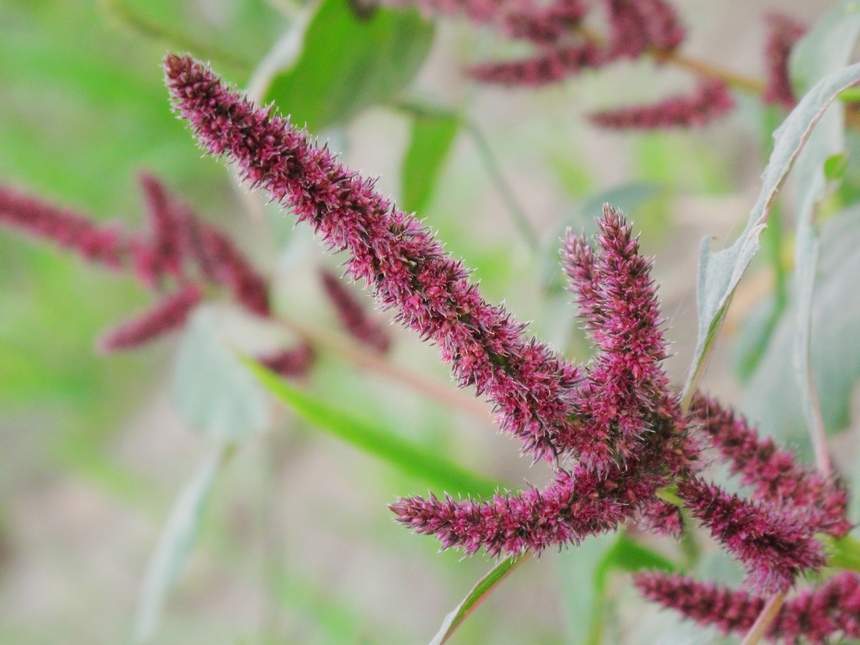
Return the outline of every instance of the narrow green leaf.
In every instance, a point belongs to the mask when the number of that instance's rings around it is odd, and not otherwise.
[[[566,617],[565,626],[565,642],[569,645],[598,645],[603,641],[604,617],[606,604],[604,583],[605,577],[598,572],[608,553],[613,552],[619,536],[615,534],[602,534],[588,537],[575,549],[571,549],[561,554],[559,562],[560,584],[562,593],[563,609]]]
[[[827,74],[846,64],[854,47],[860,27],[860,3],[856,0],[842,0],[842,2],[817,21],[812,29],[792,48],[789,66],[789,72],[798,97],[804,94]]]
[[[603,558],[595,574],[600,588],[604,587],[609,573],[614,570],[619,570],[627,572],[634,572],[646,569],[655,569],[668,572],[677,571],[677,565],[666,557],[632,539],[625,533],[621,533],[611,549]]]
[[[685,393],[685,403],[689,401],[704,367],[708,353],[732,296],[740,280],[760,246],[759,239],[777,194],[803,146],[826,109],[838,94],[860,78],[860,63],[829,75],[814,86],[795,108],[775,134],[775,145],[764,174],[764,184],[744,230],[733,245],[716,253],[710,251],[708,238],[702,240],[697,295],[699,318],[698,340]]]
[[[217,474],[231,453],[229,445],[223,444],[215,447],[209,452],[177,497],[150,560],[144,577],[141,598],[138,605],[134,632],[136,642],[143,643],[150,641],[157,631],[167,596],[173,588],[181,573],[198,535],[205,505]]]
[[[447,156],[453,144],[460,126],[460,119],[453,113],[414,114],[410,142],[402,163],[402,198],[401,207],[408,212],[419,212],[423,211],[432,194]]]
[[[426,57],[433,37],[433,27],[413,11],[399,11],[377,8],[369,18],[358,18],[346,0],[324,0],[308,27],[305,35],[303,51],[291,68],[276,76],[270,85],[266,100],[275,102],[298,126],[305,125],[316,134],[329,125],[344,122],[367,107],[387,101],[410,82]]]
[[[471,494],[485,497],[490,496],[503,485],[473,473],[438,455],[406,440],[389,431],[337,408],[326,401],[315,397],[290,384],[274,373],[250,359],[242,359],[259,383],[275,397],[303,418],[329,434],[414,476],[451,493]]]
[[[491,571],[478,581],[457,608],[447,615],[439,631],[428,645],[444,645],[456,630],[502,581],[516,569],[530,559],[533,553],[527,552],[518,556],[511,556],[500,561]]]
[[[226,344],[219,329],[215,309],[201,306],[192,316],[186,328],[177,359],[173,383],[173,393],[177,408],[186,424],[208,437],[230,441],[239,441],[265,428],[269,421],[268,403],[263,389],[243,367],[236,355]]]

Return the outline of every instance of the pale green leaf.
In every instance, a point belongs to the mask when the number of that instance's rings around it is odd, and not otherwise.
[[[182,571],[198,535],[204,508],[216,476],[230,454],[231,448],[227,444],[216,446],[209,452],[180,493],[175,502],[149,562],[144,578],[135,623],[135,640],[141,643],[148,642],[154,637],[160,622],[167,596],[174,587]]]
[[[231,348],[226,343],[214,309],[210,307],[200,307],[193,315],[185,330],[177,359],[173,382],[174,400],[182,418],[189,426],[208,437],[230,441],[239,441],[265,428],[269,422],[269,410],[267,398],[263,389],[244,367]]]
[[[743,231],[731,247],[717,252],[711,252],[708,238],[702,240],[697,294],[699,321],[698,341],[686,390],[687,397],[691,396],[706,361],[706,357],[732,296],[740,280],[760,246],[759,239],[777,194],[804,144],[829,105],[840,92],[860,78],[860,63],[829,75],[811,89],[776,132],[774,149],[764,173],[763,187]]]
[[[422,212],[431,197],[442,168],[459,130],[460,120],[457,115],[447,112],[416,112],[413,116],[410,141],[402,165],[402,200],[399,206],[408,212]]]

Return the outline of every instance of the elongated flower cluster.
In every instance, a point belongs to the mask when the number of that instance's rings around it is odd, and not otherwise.
[[[784,604],[769,628],[768,639],[782,639],[787,642],[804,641],[817,644],[828,642],[830,638],[840,635],[850,638],[860,638],[860,579],[855,573],[846,572],[839,574],[817,587],[804,589]],[[679,612],[685,617],[703,625],[714,626],[724,633],[745,633],[750,629],[765,605],[767,599],[741,590],[734,590],[680,576],[661,573],[640,573],[634,577],[636,586],[647,599]]]
[[[730,112],[734,107],[734,102],[726,84],[718,79],[710,79],[698,84],[691,96],[674,96],[651,105],[632,106],[592,113],[589,117],[592,122],[603,127],[618,129],[656,129],[680,126],[686,127],[703,125]]]
[[[127,235],[119,227],[98,225],[90,218],[0,186],[0,223],[38,238],[49,240],[76,252],[86,260],[106,265],[115,270],[129,269],[139,282],[160,295],[154,305],[124,321],[102,335],[97,344],[102,352],[111,352],[135,349],[184,326],[192,309],[203,300],[205,283],[224,286],[245,309],[259,316],[269,317],[269,285],[223,231],[203,221],[183,203],[171,195],[158,179],[148,174],[140,177],[150,225],[150,235]],[[295,347],[267,359],[271,368],[286,376],[298,376],[307,372],[313,361],[313,350],[303,342]]]
[[[662,0],[604,0],[607,9],[612,30],[610,42],[610,57],[614,59],[623,57],[638,58],[650,50],[663,53],[673,50],[681,44],[686,34],[678,19],[676,9]]]
[[[380,353],[386,353],[391,345],[391,336],[377,319],[373,319],[347,288],[337,277],[327,270],[320,270],[320,276],[326,296],[337,312],[342,328],[355,338],[368,347]]]
[[[769,30],[765,53],[768,73],[764,96],[766,102],[780,105],[787,109],[791,109],[797,102],[789,76],[789,59],[792,49],[804,34],[806,30],[806,26],[794,19],[778,14],[768,15]]]
[[[746,567],[751,585],[761,593],[787,589],[801,572],[820,569],[825,557],[813,533],[844,520],[844,505],[826,520],[797,512],[793,497],[750,501],[731,495],[701,478],[700,444],[716,433],[702,431],[710,402],[686,415],[660,364],[667,354],[649,262],[640,257],[638,243],[620,213],[606,206],[595,244],[570,233],[565,241],[564,266],[597,352],[590,364],[579,368],[524,332],[524,328],[503,309],[484,300],[462,264],[452,259],[424,226],[376,193],[371,181],[342,166],[326,148],[317,146],[285,119],[251,103],[192,58],[169,55],[165,61],[166,80],[177,112],[188,121],[201,145],[211,154],[226,156],[238,166],[241,176],[309,224],[328,248],[347,252],[346,274],[371,286],[382,307],[395,309],[397,321],[436,344],[461,387],[471,387],[494,403],[500,427],[521,439],[525,451],[556,466],[555,478],[545,489],[498,493],[489,500],[404,497],[391,506],[400,522],[418,532],[435,535],[444,547],[459,547],[470,554],[484,547],[490,554],[517,553],[573,543],[631,521],[663,532],[678,533],[681,517],[661,493],[672,487],[696,518]],[[840,498],[835,483],[818,479],[813,503]],[[792,464],[787,472],[801,474],[806,471]]]

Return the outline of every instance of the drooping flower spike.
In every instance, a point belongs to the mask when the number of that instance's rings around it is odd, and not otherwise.
[[[542,492],[530,487],[519,493],[499,493],[488,501],[406,498],[391,506],[401,522],[420,532],[436,535],[443,545],[473,552],[482,547],[494,554],[561,546],[630,521],[673,533],[679,526],[678,516],[661,501],[660,489],[673,485],[698,519],[746,566],[751,584],[762,592],[788,588],[801,571],[818,569],[825,559],[813,533],[818,529],[781,502],[747,502],[699,479],[699,446],[689,433],[696,429],[696,418],[687,419],[659,364],[665,355],[655,291],[635,241],[621,216],[610,208],[605,211],[597,251],[571,237],[568,241],[567,268],[598,349],[598,356],[586,369],[578,368],[541,343],[525,337],[523,328],[502,309],[483,300],[462,265],[448,256],[427,229],[374,191],[372,182],[343,167],[328,150],[317,146],[289,121],[251,103],[190,57],[167,56],[164,67],[175,107],[190,124],[202,146],[212,154],[227,156],[238,165],[242,176],[312,226],[329,248],[348,251],[347,274],[372,286],[382,306],[396,309],[398,320],[437,344],[461,386],[472,386],[495,404],[501,426],[519,437],[534,456],[558,465],[566,458],[577,459],[569,471],[558,466],[555,479]]]
[[[597,45],[589,41],[560,46],[547,50],[543,50],[531,57],[514,61],[490,62],[475,65],[469,68],[467,72],[471,77],[483,83],[524,87],[538,87],[554,83],[580,72],[585,69],[599,67],[605,58]]]
[[[625,58],[637,58],[649,50],[662,53],[671,51],[678,47],[685,38],[685,30],[679,21],[675,8],[663,0],[604,0],[612,30],[608,54],[610,59]]]
[[[767,636],[769,640],[782,639],[787,642],[803,641],[816,644],[824,643],[839,635],[850,638],[860,638],[860,578],[854,573],[844,571],[817,587],[804,589],[784,604],[771,624]],[[699,581],[679,575],[656,572],[635,574],[634,579],[637,588],[644,597],[704,626],[714,626],[724,633],[747,633],[765,606],[766,598],[740,590],[735,590]]]
[[[631,106],[592,113],[589,117],[592,122],[602,127],[617,129],[651,129],[698,126],[706,124],[729,113],[734,107],[734,101],[726,84],[720,79],[708,79],[699,83],[690,96],[674,96],[650,105]]]
[[[806,26],[792,18],[778,14],[771,14],[767,16],[769,29],[765,52],[768,76],[763,98],[768,103],[777,104],[787,109],[791,109],[797,102],[789,75],[789,59],[794,45],[799,41],[806,31]]]
[[[391,346],[391,337],[386,328],[381,325],[379,320],[373,318],[356,298],[338,278],[328,270],[322,269],[319,273],[325,294],[335,309],[343,329],[353,337],[368,347],[379,353],[386,353]]]

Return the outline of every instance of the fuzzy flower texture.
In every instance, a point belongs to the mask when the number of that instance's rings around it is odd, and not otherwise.
[[[166,81],[178,114],[187,120],[203,149],[236,163],[244,179],[310,225],[329,249],[347,252],[346,274],[371,286],[381,306],[394,310],[400,323],[436,345],[460,387],[470,387],[493,402],[500,427],[522,441],[524,451],[553,465],[556,477],[546,488],[498,493],[490,499],[403,498],[390,506],[399,522],[417,532],[436,536],[444,548],[457,547],[468,553],[513,554],[578,543],[587,536],[614,530],[626,522],[673,535],[682,530],[679,508],[664,501],[668,490],[745,566],[750,586],[759,594],[788,589],[802,572],[818,571],[826,560],[816,533],[844,536],[850,526],[845,518],[846,493],[838,481],[823,478],[757,436],[745,421],[703,395],[697,396],[691,411],[685,413],[660,364],[667,352],[649,261],[639,255],[638,243],[620,212],[606,206],[595,243],[568,232],[562,261],[597,353],[589,365],[576,365],[533,337],[502,307],[485,301],[463,265],[449,256],[427,228],[374,191],[374,183],[338,163],[335,156],[285,119],[253,104],[192,58],[169,55],[165,61]],[[705,449],[715,451],[756,488],[752,499],[735,496],[701,477]],[[760,485],[754,473],[761,468],[766,474]]]

